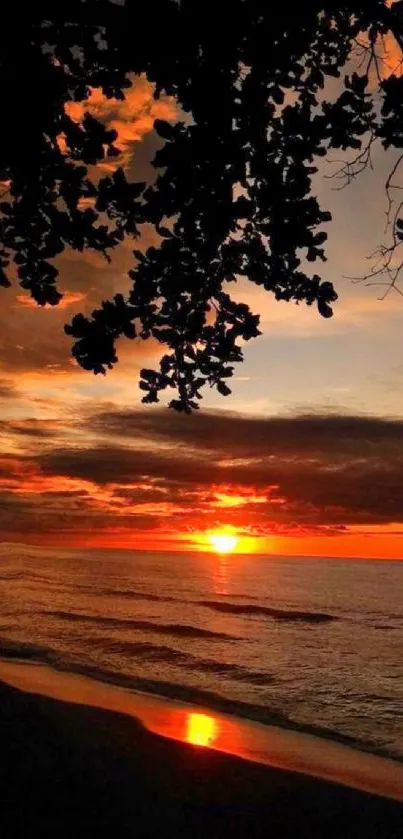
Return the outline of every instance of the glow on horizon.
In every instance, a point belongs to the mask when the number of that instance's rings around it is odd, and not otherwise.
[[[130,551],[135,550],[168,553],[189,553],[214,554],[214,549],[209,538],[213,533],[223,533],[237,536],[237,543],[232,552],[235,555],[306,557],[328,557],[346,559],[403,560],[403,530],[399,522],[377,526],[376,529],[351,525],[348,530],[339,535],[307,532],[303,534],[283,533],[259,534],[251,535],[238,530],[228,528],[206,531],[143,531],[133,540],[133,533],[119,528],[109,528],[99,532],[88,531],[49,533],[25,534],[14,532],[8,532],[6,542],[48,547],[117,549]],[[221,552],[221,556],[229,556]]]
[[[228,533],[222,532],[218,532],[209,534],[208,539],[214,550],[220,553],[231,553],[236,547],[239,540],[237,536]]]

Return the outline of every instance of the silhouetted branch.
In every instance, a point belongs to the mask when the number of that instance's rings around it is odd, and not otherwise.
[[[354,158],[348,161],[344,161],[335,159],[327,161],[331,164],[341,164],[339,169],[330,175],[325,175],[326,179],[343,181],[342,186],[334,187],[334,191],[340,191],[352,183],[352,181],[368,168],[373,171],[372,155],[372,147],[376,139],[375,131],[371,131],[368,139],[364,146]]]
[[[403,222],[401,218],[403,211],[403,199],[396,202],[393,194],[393,190],[403,190],[403,183],[396,183],[392,181],[403,165],[403,152],[398,158],[391,170],[385,183],[385,190],[387,198],[386,223],[385,233],[390,233],[390,244],[381,244],[367,259],[375,260],[369,272],[360,277],[347,277],[357,283],[364,283],[367,287],[376,285],[385,286],[386,290],[380,299],[383,299],[393,290],[403,296],[403,292],[397,285],[403,274],[403,261],[397,257],[403,247]],[[377,277],[385,277],[388,279],[377,281]]]
[[[356,49],[355,53],[358,60],[358,69],[360,70],[365,66],[365,73],[368,78],[370,78],[372,69],[374,67],[378,84],[381,84],[382,80],[382,74],[380,68],[385,62],[385,54],[378,53],[377,41],[371,38],[367,41],[355,39]]]
[[[403,190],[403,184],[393,183],[393,179],[398,172],[403,162],[403,152],[397,160],[388,177],[385,184],[385,188],[388,200],[388,205],[386,213],[387,220],[386,229],[392,224],[394,238],[396,234],[395,228],[397,220],[403,206],[403,200],[398,206],[392,219],[392,210],[395,202],[393,196],[393,190]]]
[[[377,138],[385,148],[402,149],[403,79],[383,77],[382,37],[391,32],[402,45],[402,2],[390,9],[380,0],[343,4],[297,4],[291,13],[286,3],[278,6],[258,0],[232,0],[229,36],[227,4],[217,3],[210,26],[203,0],[177,4],[171,0],[127,0],[121,4],[100,0],[41,0],[27,5],[20,27],[9,27],[0,55],[0,81],[8,128],[0,136],[0,189],[10,180],[11,189],[0,198],[0,286],[9,287],[13,275],[39,305],[57,305],[61,297],[57,289],[59,257],[66,250],[94,250],[108,258],[124,240],[135,253],[128,295],[117,294],[87,316],[77,315],[64,330],[74,339],[73,355],[84,369],[103,374],[117,362],[116,342],[122,338],[158,341],[162,352],[159,370],[142,370],[140,384],[146,402],[157,402],[162,389],[177,395],[170,403],[175,409],[188,411],[196,408],[203,386],[212,386],[225,396],[234,364],[242,360],[241,343],[259,335],[259,319],[245,304],[234,302],[224,289],[239,278],[253,282],[279,300],[315,305],[322,317],[329,318],[337,295],[332,284],[308,267],[326,259],[324,225],[332,220],[311,190],[317,159],[336,149],[354,159],[336,162],[339,168],[332,176],[341,189],[372,164],[371,152]],[[118,137],[101,108],[90,111],[89,94],[93,88],[115,103],[124,100],[130,80],[143,74],[152,82],[155,100],[167,93],[184,113],[182,121],[157,119],[152,126],[159,138],[153,163],[157,176],[148,183],[131,183],[128,170],[116,167],[120,152]],[[372,270],[362,280],[395,289],[402,268],[397,253],[403,239],[402,204],[398,198],[401,159],[387,181],[387,229],[391,231],[391,243],[379,247]],[[328,79],[341,78],[336,101],[326,102],[323,92]],[[138,249],[136,241],[148,224],[154,245]],[[114,157],[110,173],[101,178],[98,164]],[[348,61],[355,46],[359,72],[352,72]],[[78,104],[81,120],[72,119],[70,104]],[[20,100],[28,82],[35,95]],[[368,75],[379,81],[372,90]]]
[[[395,243],[388,247],[381,245],[368,259],[376,259],[370,271],[366,274],[360,277],[345,277],[356,283],[363,283],[366,287],[377,286],[383,286],[386,290],[380,299],[385,299],[392,290],[403,297],[403,292],[397,285],[403,269],[403,259],[396,264],[395,259],[398,248],[403,244],[399,241],[396,245]],[[388,280],[376,280],[377,277],[384,277],[386,276]]]

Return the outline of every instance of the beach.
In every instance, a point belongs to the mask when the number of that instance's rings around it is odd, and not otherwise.
[[[402,564],[248,556],[226,557],[132,552],[128,551],[44,549],[0,545],[0,659],[48,665],[53,671],[79,674],[103,684],[108,683],[148,695],[152,694],[288,730],[320,735],[327,740],[353,745],[359,750],[403,760],[402,686],[403,682],[403,643]],[[312,740],[307,761],[298,767],[304,772],[312,763]]]
[[[89,836],[106,835],[142,837],[172,836],[179,837],[269,836],[282,837],[401,837],[403,815],[403,785],[393,779],[397,763],[342,747],[346,760],[340,762],[338,782],[295,771],[290,749],[284,752],[290,762],[287,768],[267,765],[208,747],[208,729],[203,743],[202,711],[198,711],[199,728],[194,724],[193,741],[185,743],[150,731],[134,715],[135,708],[147,708],[147,698],[66,674],[57,674],[36,665],[0,664],[1,789],[1,813],[6,837],[45,836]],[[368,772],[362,783],[384,791],[380,796],[360,789],[359,762],[350,785],[348,775],[342,775],[351,752]],[[293,733],[295,754],[304,753],[303,736]],[[169,719],[173,705],[161,699],[160,716]],[[389,782],[383,777],[388,763],[391,769]],[[326,742],[322,746],[326,766]],[[14,687],[18,682],[25,690]]]

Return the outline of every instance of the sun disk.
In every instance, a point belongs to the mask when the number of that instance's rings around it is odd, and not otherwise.
[[[219,553],[228,553],[234,550],[238,542],[238,537],[230,534],[218,533],[216,534],[210,534],[208,538],[210,543],[215,550]]]

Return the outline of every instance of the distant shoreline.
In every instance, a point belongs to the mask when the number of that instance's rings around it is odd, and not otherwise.
[[[122,713],[139,720],[152,732],[177,740],[189,740],[185,724],[190,715],[212,719],[216,729],[216,736],[205,743],[215,751],[223,752],[268,766],[304,774],[403,802],[403,763],[353,748],[348,744],[311,733],[264,723],[232,715],[224,708],[215,709],[172,697],[165,697],[101,682],[87,676],[55,670],[46,665],[29,662],[15,662],[0,660],[0,679],[17,689],[66,702]]]

